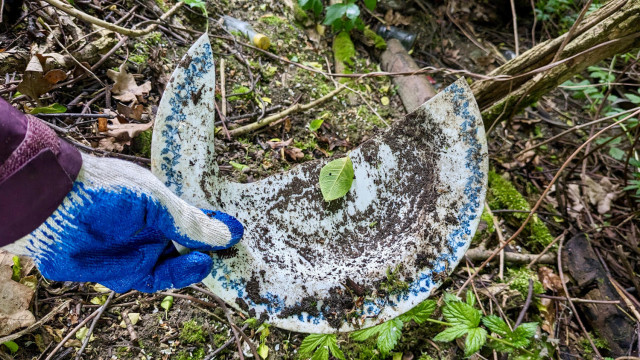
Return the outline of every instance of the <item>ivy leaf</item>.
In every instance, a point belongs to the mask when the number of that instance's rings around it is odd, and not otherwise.
[[[367,8],[368,9],[372,11],[374,10],[377,4],[377,0],[364,0],[364,3]]]
[[[482,318],[482,322],[488,329],[497,334],[503,337],[510,333],[511,331],[505,321],[501,318],[495,315],[489,315]]]
[[[468,332],[469,328],[463,325],[456,325],[451,327],[447,328],[440,333],[435,336],[433,340],[443,342],[449,342],[463,336]]]
[[[469,329],[478,327],[481,319],[481,312],[468,304],[460,301],[453,301],[445,304],[443,308],[443,315],[448,322],[454,325],[462,325]]]
[[[427,320],[435,310],[436,306],[436,302],[433,300],[425,300],[409,311],[398,318],[403,322],[406,323],[412,320],[416,322],[417,324],[421,324]]]
[[[322,194],[325,201],[329,201],[337,199],[346,195],[351,187],[353,181],[354,175],[353,165],[351,160],[348,156],[346,157],[334,160],[326,164],[320,171],[319,183]]]
[[[377,343],[377,347],[381,352],[383,354],[388,354],[396,345],[401,335],[401,331],[403,326],[403,322],[399,319],[396,318],[388,321],[380,325],[381,327],[380,332],[378,336]]]
[[[484,329],[479,327],[474,329],[469,329],[465,342],[465,356],[469,356],[475,353],[486,343],[487,335],[487,331]]]

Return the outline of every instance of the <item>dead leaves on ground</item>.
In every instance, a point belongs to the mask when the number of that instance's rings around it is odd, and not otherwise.
[[[148,95],[151,90],[151,85],[150,81],[146,81],[141,85],[137,85],[133,75],[128,73],[126,70],[126,63],[123,63],[120,67],[119,71],[115,71],[110,68],[107,72],[107,76],[115,82],[111,90],[115,98],[123,102],[133,102],[134,104],[142,101],[144,96]]]
[[[36,54],[30,60],[24,73],[22,80],[18,86],[17,90],[22,93],[37,101],[41,95],[46,93],[53,88],[53,86],[67,78],[67,75],[65,71],[58,69],[53,69],[46,71],[47,67],[46,60],[49,57],[40,54]]]
[[[8,335],[18,329],[32,325],[35,321],[35,316],[28,310],[35,291],[28,286],[12,280],[12,275],[13,271],[11,266],[13,255],[3,251],[0,254],[0,336]]]

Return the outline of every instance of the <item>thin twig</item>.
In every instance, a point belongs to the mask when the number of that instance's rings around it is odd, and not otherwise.
[[[59,0],[43,0],[46,2],[64,12],[72,16],[95,25],[121,34],[126,36],[135,37],[143,36],[153,31],[158,25],[154,23],[143,29],[130,29],[119,26],[97,18],[79,10],[70,5]],[[160,20],[164,20],[174,14],[184,3],[183,1],[179,1],[164,14],[160,18]]]
[[[552,63],[556,62],[560,58],[561,54],[568,43],[573,37],[574,33],[578,27],[591,4],[593,0],[588,0],[582,9],[577,19],[571,27],[557,51],[552,61]]]
[[[347,87],[342,85],[322,97],[315,100],[307,104],[302,105],[300,104],[296,104],[279,113],[269,116],[258,121],[229,131],[231,136],[240,136],[264,127],[293,113],[304,111],[308,110],[327,101],[339,93]]]
[[[89,342],[95,327],[101,316],[113,298],[116,292],[111,291],[108,297],[103,305],[97,310],[97,314],[94,318],[87,333],[86,334],[81,347],[78,351],[75,359],[78,360],[80,359],[85,349]]]
[[[14,340],[24,335],[29,333],[47,322],[52,319],[55,315],[70,304],[71,300],[68,300],[58,306],[53,310],[36,322],[28,327],[22,330],[17,332],[0,338],[0,344],[10,341]]]
[[[46,360],[51,360],[53,357],[62,346],[79,330],[83,327],[92,319],[96,316],[98,315],[98,310],[97,310],[92,313],[92,314],[88,316],[82,321],[73,329],[62,339],[45,359]]]
[[[529,278],[528,292],[526,300],[524,305],[514,325],[514,329],[518,327],[522,322],[531,303],[533,292],[533,280]]]
[[[104,118],[111,119],[116,117],[115,114],[109,113],[111,114],[93,114],[71,113],[49,113],[47,114],[38,114],[34,116],[39,117],[43,117],[47,118],[54,117],[69,117],[90,118]]]
[[[521,225],[511,237],[506,240],[504,244],[493,252],[492,256],[485,260],[467,280],[463,283],[458,292],[458,296],[480,272],[497,254],[520,234],[541,205],[546,196],[565,168],[569,165],[570,161],[578,155],[582,150],[586,146],[603,133],[617,125],[635,116],[640,113],[640,109],[624,118],[615,122],[601,130],[588,139],[575,150],[567,159],[558,170],[553,178],[547,186],[534,205],[531,209],[528,215]]]
[[[607,304],[618,304],[621,302],[618,300],[595,300],[587,299],[573,298],[569,298],[565,296],[554,296],[542,294],[535,294],[536,297],[549,299],[554,300],[568,301],[570,300],[575,303],[584,303]]]
[[[516,57],[519,56],[519,40],[518,31],[517,26],[518,28],[517,22],[517,18],[514,0],[510,0],[511,11],[512,13],[513,25],[514,29],[513,29],[515,45],[515,51]],[[535,17],[535,12],[534,15]]]

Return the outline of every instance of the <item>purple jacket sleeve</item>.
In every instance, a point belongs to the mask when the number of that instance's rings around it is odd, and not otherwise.
[[[45,124],[31,115],[25,115],[0,98],[0,248],[30,233],[46,220],[56,209],[71,189],[82,164],[80,153],[74,147],[62,140]]]

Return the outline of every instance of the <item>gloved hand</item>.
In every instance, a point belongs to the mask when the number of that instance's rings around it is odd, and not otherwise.
[[[96,157],[82,154],[83,164],[72,190],[53,214],[39,227],[30,234],[5,248],[10,252],[32,256],[43,276],[49,279],[63,281],[97,282],[119,293],[134,289],[144,292],[152,292],[163,289],[183,287],[200,281],[211,272],[212,260],[208,255],[196,251],[183,255],[178,254],[171,240],[191,249],[208,251],[224,249],[237,243],[243,235],[243,227],[235,218],[224,213],[198,209],[188,204],[173,194],[147,170],[126,161]]]

